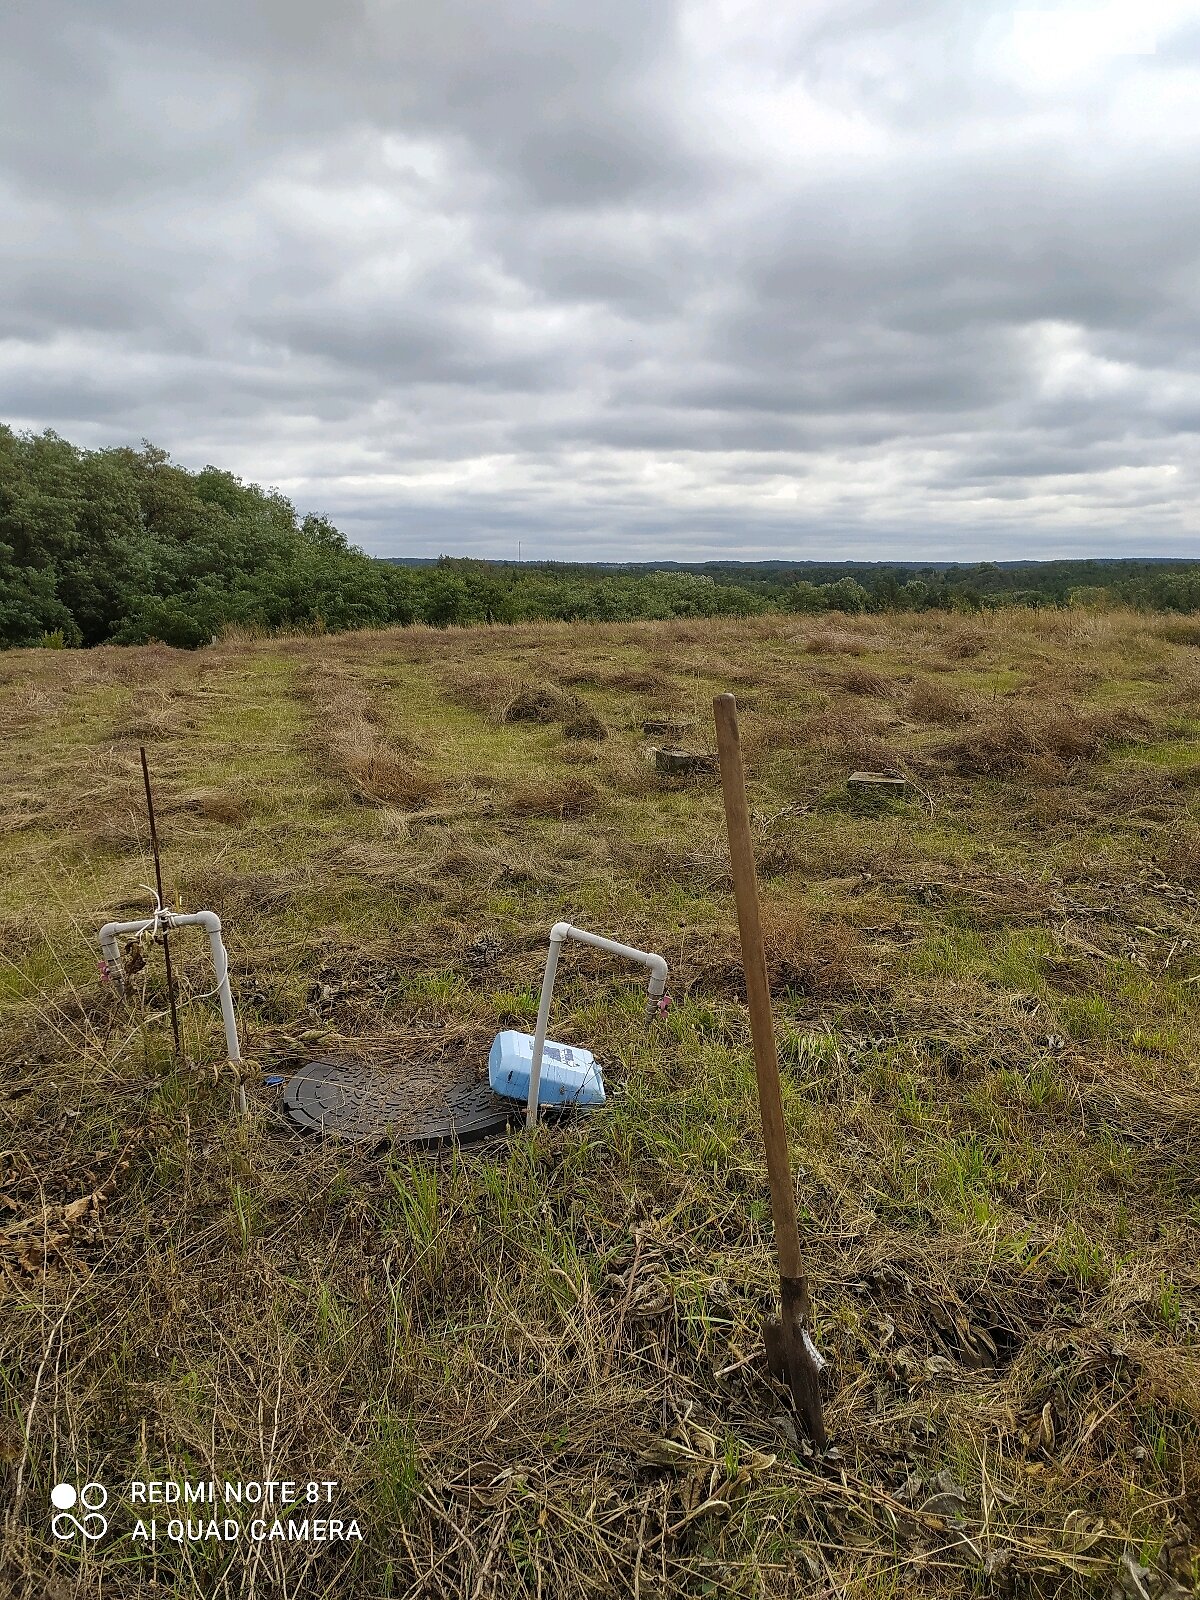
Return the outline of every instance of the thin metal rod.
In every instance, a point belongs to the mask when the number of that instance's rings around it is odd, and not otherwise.
[[[139,747],[143,774],[159,908],[165,908],[159,848],[151,786],[145,747]],[[168,934],[164,927],[162,934],[163,951],[175,1056],[179,1058],[181,1054],[180,1029],[171,961]]]

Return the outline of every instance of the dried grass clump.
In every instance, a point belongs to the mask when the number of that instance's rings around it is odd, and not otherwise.
[[[803,725],[803,743],[838,764],[875,771],[897,770],[901,757],[897,747],[884,736],[893,725],[887,717],[872,716],[845,706],[835,706],[808,718]]]
[[[947,639],[944,648],[948,656],[956,661],[972,661],[983,653],[987,646],[987,634],[973,634],[973,632],[963,632]]]
[[[877,978],[874,963],[857,928],[843,918],[814,916],[804,907],[795,903],[773,905],[768,902],[763,905],[763,926],[769,982],[773,994],[791,993],[822,1000],[851,996],[874,984]],[[745,983],[740,943],[736,930],[731,928],[721,933],[698,961],[704,980],[745,1000]]]
[[[948,686],[927,678],[922,678],[912,685],[904,705],[906,713],[912,720],[934,724],[952,724],[962,722],[968,714],[967,706],[962,696]]]
[[[945,655],[954,661],[973,660],[981,654],[989,642],[988,635],[978,630],[970,628],[964,628],[951,634],[944,639],[942,647]]]
[[[0,711],[0,734],[7,735],[47,720],[52,717],[59,704],[61,691],[52,686],[48,687],[40,683],[35,682],[20,685],[5,695]]]
[[[165,689],[150,689],[141,692],[136,696],[124,720],[112,728],[113,738],[145,742],[162,739],[174,733],[183,721],[181,704]]]
[[[567,766],[597,766],[601,759],[597,746],[598,741],[585,739],[566,739],[563,744],[559,753],[559,760]]]
[[[1188,646],[1200,646],[1200,622],[1180,620],[1161,624],[1153,630],[1158,637],[1172,643]]]
[[[157,809],[164,815],[181,814],[193,814],[218,823],[232,825],[244,821],[250,808],[250,797],[241,787],[220,789],[214,788],[192,790],[174,795],[167,795],[158,801]]]
[[[647,668],[625,667],[611,673],[604,686],[613,690],[653,696],[661,701],[673,701],[677,692],[671,681],[660,672]]]
[[[142,853],[148,848],[148,836],[143,803],[140,808],[132,804],[119,805],[111,809],[99,809],[92,813],[88,822],[79,828],[79,836],[86,848],[118,854]]]
[[[187,908],[205,907],[215,909],[223,918],[238,922],[237,940],[246,938],[246,925],[281,912],[295,901],[297,895],[312,889],[317,877],[315,866],[308,863],[301,866],[246,870],[233,869],[221,862],[202,861],[181,869],[177,883]]]
[[[764,908],[764,933],[768,951],[768,969],[773,985],[820,997],[848,994],[862,987],[871,969],[870,957],[858,928],[843,918],[815,918],[805,907],[792,903]]]
[[[622,741],[608,741],[600,753],[600,768],[607,783],[618,793],[632,797],[643,796],[656,790],[658,782],[653,759],[648,760],[643,751]]]
[[[575,703],[555,686],[544,684],[523,684],[503,708],[502,720],[506,723],[530,722],[544,724],[563,721],[572,716]]]
[[[1109,816],[1128,819],[1135,816],[1168,822],[1176,813],[1179,790],[1189,787],[1187,782],[1180,782],[1177,775],[1166,769],[1139,764],[1120,768],[1114,772],[1106,772],[1092,796],[1101,810]]]
[[[344,750],[344,767],[357,798],[373,804],[398,806],[407,810],[421,809],[443,794],[445,785],[437,776],[422,768],[410,754],[398,750],[380,740]]]
[[[1178,657],[1153,669],[1142,669],[1142,675],[1148,679],[1157,678],[1163,685],[1158,697],[1158,704],[1169,710],[1182,713],[1183,718],[1190,717],[1196,704],[1200,701],[1200,656],[1191,655],[1184,657]]]
[[[728,849],[723,839],[703,840],[691,846],[666,839],[656,841],[650,849],[642,841],[630,838],[615,841],[614,856],[616,866],[631,878],[645,884],[684,886],[697,894],[732,893],[732,881]],[[756,864],[760,877],[766,876],[761,857],[756,854]]]
[[[499,726],[525,722],[546,725],[558,722],[571,722],[585,715],[587,709],[577,697],[566,694],[556,681],[534,681],[518,677],[510,670],[493,668],[486,670],[453,671],[444,679],[448,695],[457,702],[479,712]]]
[[[399,848],[369,840],[351,840],[339,845],[327,858],[336,870],[349,871],[404,901],[416,902],[457,901],[490,891],[504,879],[530,878],[530,870],[517,865],[529,852],[498,848],[480,839],[464,828],[449,827],[443,831],[424,833],[418,847]]]
[[[303,691],[311,699],[316,723],[314,741],[323,754],[323,764],[331,774],[347,784],[355,798],[368,804],[397,806],[409,810],[420,809],[445,792],[445,782],[425,767],[414,741],[389,729],[381,708],[359,683],[333,675],[312,673],[304,682]]]
[[[569,688],[585,686],[617,692],[625,692],[673,700],[677,693],[671,681],[659,670],[627,664],[597,664],[586,666],[565,666],[560,678],[561,683]]]
[[[174,648],[160,643],[137,646],[100,645],[86,652],[86,668],[89,679],[95,682],[115,682],[141,685],[153,678],[160,679],[172,668],[196,671],[196,658],[193,652]]]
[[[833,704],[802,720],[803,743],[830,753],[840,753],[848,741],[879,737],[892,725],[889,718],[864,708]]]
[[[862,666],[856,666],[845,669],[834,676],[834,683],[851,694],[881,698],[888,697],[891,687],[889,682],[882,674]]]
[[[38,790],[24,789],[11,785],[0,793],[0,834],[16,833],[26,829],[43,826],[50,808],[45,794]]]
[[[933,755],[959,776],[1009,776],[1025,772],[1050,777],[1061,774],[1073,764],[1095,759],[1109,745],[1144,730],[1144,718],[1120,708],[1084,708],[1064,703],[1047,705],[1011,701],[993,706],[983,721],[936,750]]]
[[[1182,821],[1177,824],[1168,835],[1157,856],[1158,864],[1171,880],[1185,884],[1200,883],[1200,827],[1189,821]]]
[[[841,654],[860,656],[866,653],[866,645],[857,637],[847,632],[826,628],[808,636],[804,645],[806,653],[828,655]]]
[[[608,731],[602,720],[587,708],[582,707],[563,725],[563,736],[567,739],[601,741],[607,738]]]
[[[790,715],[784,713],[764,714],[755,713],[744,717],[741,728],[741,744],[744,755],[749,761],[782,750],[803,749],[812,743],[813,715],[797,712]]]
[[[547,817],[576,818],[595,812],[601,804],[601,792],[596,784],[576,775],[569,775],[559,779],[538,781],[522,785],[511,791],[498,807],[512,817]]]
[[[457,666],[448,671],[443,679],[443,688],[447,697],[456,703],[478,712],[497,722],[503,721],[503,711],[513,698],[515,687],[513,673],[492,668],[484,670],[474,667]]]

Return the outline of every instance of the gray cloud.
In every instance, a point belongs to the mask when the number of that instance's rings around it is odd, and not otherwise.
[[[1200,550],[1200,212],[1200,7],[1192,0],[1144,0],[1134,20],[1158,34],[1155,54],[1131,54],[1130,6],[1079,0],[1042,24],[1026,10],[934,0],[820,0],[792,9],[757,0],[619,0],[600,8],[569,1],[227,0],[186,8],[133,0],[50,0],[5,8],[0,32],[0,417],[97,445],[149,436],[192,466],[211,459],[325,511],[379,553],[475,552],[648,558],[775,555],[943,557]]]

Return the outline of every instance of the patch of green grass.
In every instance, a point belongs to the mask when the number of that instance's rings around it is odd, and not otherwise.
[[[1082,1041],[1104,1041],[1109,1039],[1118,1031],[1118,1020],[1111,1004],[1105,999],[1096,995],[1061,996],[1057,1004],[1063,1025],[1072,1038]]]
[[[989,955],[985,941],[980,933],[964,928],[947,929],[928,935],[914,951],[909,961],[914,978],[948,978],[967,982],[989,966]]]
[[[1052,940],[1045,929],[1008,929],[993,942],[991,953],[992,970],[997,982],[1008,988],[1037,994],[1044,991],[1045,987],[1041,963],[1053,950]]]
[[[1003,1069],[998,1076],[998,1085],[1002,1093],[1015,1103],[1033,1110],[1056,1107],[1062,1104],[1064,1097],[1062,1072],[1051,1057],[1035,1062],[1025,1070]]]
[[[375,1417],[373,1459],[368,1480],[373,1490],[377,1513],[385,1525],[395,1526],[409,1516],[422,1489],[421,1462],[411,1417],[400,1415],[389,1406],[381,1410]]]
[[[1051,1256],[1059,1270],[1083,1289],[1100,1285],[1107,1281],[1109,1270],[1107,1255],[1101,1241],[1089,1235],[1080,1225],[1073,1223],[1068,1225],[1054,1246]]]
[[[1183,1301],[1180,1289],[1172,1280],[1164,1278],[1158,1291],[1156,1302],[1157,1313],[1166,1327],[1173,1333],[1178,1331],[1183,1317]]]

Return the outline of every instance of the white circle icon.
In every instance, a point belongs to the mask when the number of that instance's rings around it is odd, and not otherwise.
[[[98,1513],[106,1505],[108,1497],[107,1489],[99,1482],[89,1481],[78,1490],[68,1482],[54,1485],[49,1499],[57,1511],[51,1520],[51,1530],[56,1539],[70,1541],[78,1532],[85,1540],[95,1541],[104,1536],[108,1528],[108,1519]],[[82,1506],[84,1515],[77,1517],[71,1513],[77,1505]]]

